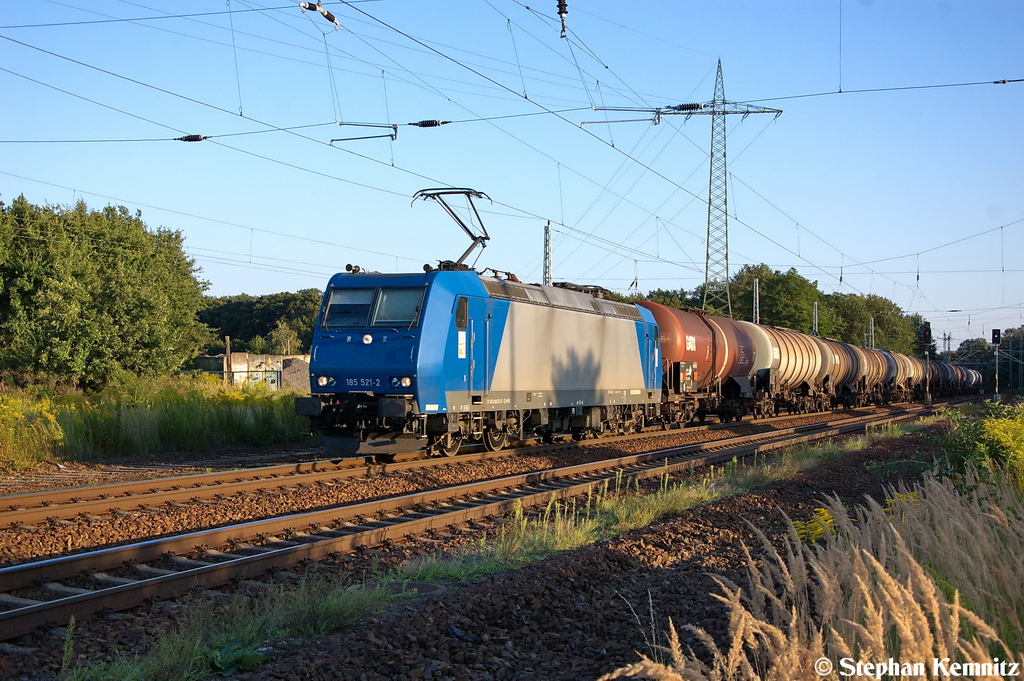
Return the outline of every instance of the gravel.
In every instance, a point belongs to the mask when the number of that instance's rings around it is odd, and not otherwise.
[[[352,679],[362,681],[416,679],[590,679],[636,660],[638,652],[651,653],[648,641],[664,642],[670,618],[680,630],[686,623],[701,626],[721,642],[729,624],[722,606],[712,595],[717,589],[710,575],[721,575],[744,585],[743,546],[758,547],[747,521],[776,539],[784,529],[783,513],[795,519],[807,519],[824,494],[835,494],[852,503],[869,494],[882,499],[885,481],[864,465],[917,453],[935,454],[935,442],[926,433],[907,436],[826,463],[816,469],[759,490],[699,507],[678,517],[508,573],[414,597],[369,620],[353,631],[282,648],[281,657],[238,679]],[[161,603],[81,623],[75,635],[75,653],[79,660],[106,660],[143,649],[157,632],[171,627],[179,610],[176,603]],[[0,657],[0,676],[29,679],[50,679],[59,668],[64,631],[57,629],[10,641]],[[357,574],[371,566],[387,569],[422,553],[447,548],[436,544],[425,547],[401,546],[367,555],[340,558],[319,568]],[[452,540],[463,543],[474,539],[471,533]],[[700,647],[682,631],[684,644]]]

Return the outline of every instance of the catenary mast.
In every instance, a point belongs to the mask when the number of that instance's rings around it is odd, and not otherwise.
[[[771,113],[777,117],[783,113],[777,109],[728,101],[725,99],[721,60],[718,60],[714,98],[709,102],[683,104],[654,109],[615,107],[595,107],[595,110],[647,112],[653,114],[653,124],[658,125],[663,115],[708,115],[712,116],[711,152],[710,158],[705,280],[703,308],[711,307],[721,313],[732,316],[729,287],[728,240],[728,211],[726,145],[726,115],[739,114],[744,117],[757,113]]]

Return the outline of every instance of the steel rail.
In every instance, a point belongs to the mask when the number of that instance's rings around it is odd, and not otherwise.
[[[152,479],[4,496],[0,496],[0,527],[32,526],[52,520],[69,520],[76,517],[130,511],[172,503],[211,499],[269,489],[314,484],[320,481],[362,477],[433,468],[454,463],[468,463],[506,458],[524,453],[542,454],[569,446],[577,447],[600,446],[649,437],[677,434],[679,429],[616,436],[570,443],[566,442],[490,452],[478,452],[451,457],[417,457],[388,464],[375,464],[356,459],[331,459],[236,470]],[[729,429],[741,425],[770,425],[774,420],[754,421],[698,426],[688,431]],[[780,422],[804,415],[777,417]]]
[[[721,462],[805,441],[861,431],[871,424],[915,418],[923,409],[855,419],[831,428],[807,426],[680,447],[604,461],[518,475],[313,512],[307,512],[18,565],[0,569],[0,590],[6,592],[36,586],[73,594],[48,602],[5,596],[0,603],[13,609],[0,613],[0,640],[15,638],[48,623],[66,621],[70,616],[87,617],[103,609],[121,610],[134,607],[152,598],[174,598],[196,586],[211,587],[308,561],[509,512],[517,503],[529,507],[581,494],[617,476],[639,479]],[[187,568],[177,572],[150,568],[149,572],[166,573],[135,581],[103,575],[117,585],[92,591],[60,585],[57,581],[194,551],[201,553],[210,545],[231,547],[222,561],[182,559]],[[276,539],[263,546],[245,545],[256,537],[283,534],[292,538],[286,541]],[[237,555],[246,550],[256,555]]]

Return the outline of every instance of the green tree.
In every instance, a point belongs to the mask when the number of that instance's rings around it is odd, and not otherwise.
[[[648,292],[645,297],[646,300],[675,308],[700,307],[700,301],[696,301],[687,293],[685,289],[671,290],[657,289]]]
[[[860,346],[864,345],[869,328],[869,320],[871,316],[865,297],[858,294],[838,293],[825,295],[827,305],[834,313],[833,327],[836,339],[848,343]]]
[[[264,337],[257,335],[248,342],[248,351],[255,354],[267,354],[270,347],[270,345]]]
[[[297,353],[300,346],[299,334],[287,324],[286,320],[280,319],[275,329],[271,331],[269,339],[271,352],[275,354],[288,355]]]
[[[124,207],[109,207],[91,212],[81,200],[73,207],[35,206],[20,196],[8,207],[0,202],[0,368],[41,373],[80,382],[87,387],[101,387],[120,371],[140,375],[166,375],[196,355],[209,339],[209,329],[195,318],[207,283],[196,279],[198,268],[182,251],[182,234],[165,228],[148,229],[138,212],[133,215]]]
[[[875,347],[882,350],[894,351],[909,355],[917,355],[919,350],[923,358],[923,349],[920,349],[919,331],[924,319],[910,317],[894,302],[884,297],[873,294],[864,295],[835,293],[825,296],[827,305],[834,311],[836,336],[838,340],[860,346],[870,344],[871,319],[874,321]]]
[[[259,335],[273,343],[272,333],[283,325],[295,333],[299,341],[291,345],[293,353],[308,352],[322,296],[318,289],[305,289],[293,293],[287,292],[258,296],[243,294],[224,297],[207,297],[207,307],[199,313],[199,319],[216,330],[218,338],[232,337],[232,349],[256,351],[249,344]],[[220,350],[222,344],[211,345]]]
[[[991,387],[995,370],[995,358],[992,345],[985,338],[976,338],[962,341],[959,347],[952,353],[949,362],[974,369],[982,373],[986,383]]]
[[[763,263],[758,265],[743,265],[732,278],[730,292],[734,318],[752,321],[754,279],[758,280],[760,306],[760,324],[793,329],[809,334],[813,331],[814,304],[819,302],[819,335],[831,336],[834,331],[834,316],[825,304],[824,296],[817,287],[817,282],[806,279],[793,268],[784,273]]]

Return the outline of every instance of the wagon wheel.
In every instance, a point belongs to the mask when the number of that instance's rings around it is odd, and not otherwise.
[[[457,453],[461,445],[461,435],[456,433],[448,433],[435,439],[435,451],[438,455],[445,456],[452,456]]]
[[[486,429],[483,434],[483,443],[486,450],[491,452],[503,449],[508,445],[508,434],[505,430]]]
[[[645,418],[644,414],[640,413],[634,419],[632,427],[633,432],[637,433],[641,433],[645,425]]]

